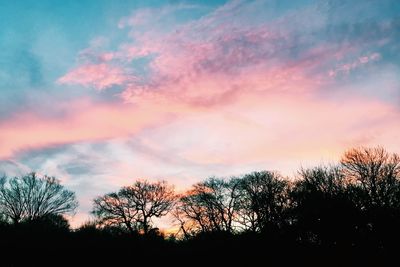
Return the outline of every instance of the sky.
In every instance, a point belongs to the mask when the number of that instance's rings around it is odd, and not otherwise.
[[[337,161],[346,149],[359,146],[383,146],[391,152],[400,152],[400,0],[297,1],[264,0],[248,1],[194,1],[62,0],[22,1],[0,0],[0,173],[10,176],[19,175],[32,171],[57,177],[68,188],[76,192],[80,205],[72,219],[73,227],[88,220],[93,198],[133,183],[136,179],[165,180],[173,184],[179,192],[210,176],[227,177],[258,170],[276,170],[287,176],[294,177],[298,168]]]

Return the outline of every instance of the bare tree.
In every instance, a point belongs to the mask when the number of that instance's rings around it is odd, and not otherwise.
[[[3,216],[5,218],[12,221],[15,225],[16,224],[21,221],[25,214],[25,201],[23,197],[22,189],[18,180],[20,178],[15,178],[8,180],[7,176],[3,176],[0,180],[0,209]]]
[[[185,195],[181,197],[174,213],[175,218],[180,223],[182,231],[187,235],[188,232],[197,233],[195,232],[220,231],[234,232],[235,228],[235,220],[237,215],[237,211],[239,207],[238,188],[238,183],[233,179],[226,181],[222,179],[210,178],[204,182],[194,185],[192,190],[189,190]]]
[[[341,166],[319,166],[308,169],[301,169],[299,173],[300,179],[296,181],[290,195],[291,201],[291,210],[298,233],[300,239],[308,242],[324,244],[331,246],[335,246],[339,243],[349,243],[353,242],[349,233],[355,233],[355,229],[359,229],[361,217],[357,205],[357,198],[351,180],[345,175]]]
[[[365,148],[361,147],[352,149],[346,152],[341,160],[341,163],[344,168],[345,174],[350,178],[366,192],[368,206],[388,206],[399,205],[400,163],[400,157],[396,154],[391,154],[381,147],[371,148]]]
[[[74,193],[64,188],[56,178],[45,175],[42,177],[38,177],[36,173],[31,173],[21,177],[16,177],[9,179],[6,177],[0,178],[0,209],[5,216],[14,223],[18,223],[23,220],[33,220],[45,217],[49,215],[61,215],[72,212],[75,210],[78,204]]]
[[[301,169],[299,172],[301,180],[297,182],[296,186],[301,188],[302,191],[309,191],[320,192],[326,195],[334,195],[339,193],[343,191],[350,182],[343,173],[343,169],[339,166],[319,166],[314,168],[306,169]]]
[[[137,230],[137,217],[138,211],[134,205],[129,202],[127,195],[125,195],[123,190],[118,191],[120,192],[114,193],[110,193],[100,197],[94,199],[94,206],[92,212],[97,218],[100,225],[107,226],[116,226],[127,229],[131,234]]]
[[[173,216],[175,217],[175,220],[179,222],[180,226],[180,230],[182,230],[185,237],[188,237],[197,233],[200,232],[212,231],[212,221],[208,218],[207,208],[201,204],[201,200],[199,192],[195,189],[189,191],[185,194],[179,197],[179,200],[173,212]]]
[[[270,225],[278,225],[282,223],[285,210],[288,206],[288,196],[289,182],[283,179],[279,174],[274,172],[263,171],[261,172],[255,172],[245,175],[239,180],[240,188],[240,197],[241,203],[240,214],[241,224],[251,231],[261,231]]]
[[[124,225],[129,231],[142,230],[146,234],[148,234],[152,227],[152,218],[165,216],[173,207],[175,200],[175,196],[173,187],[169,186],[165,181],[153,183],[146,181],[137,181],[131,186],[124,187],[119,190],[118,193],[111,193],[94,200],[94,205],[93,212],[98,218],[101,223],[105,224]]]
[[[146,181],[136,181],[134,185],[123,188],[122,190],[129,200],[136,208],[138,212],[137,221],[140,223],[141,227],[145,234],[147,234],[151,228],[152,224],[152,218],[165,216],[172,208],[174,204],[175,200],[175,195],[173,187],[170,186],[164,181],[153,183]]]

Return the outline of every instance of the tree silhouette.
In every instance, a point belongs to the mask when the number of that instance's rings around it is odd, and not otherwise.
[[[99,219],[100,224],[125,226],[131,233],[138,230],[143,230],[144,234],[148,234],[152,228],[152,218],[165,216],[172,208],[175,201],[175,196],[173,187],[169,186],[165,181],[152,183],[145,181],[137,181],[131,186],[123,187],[116,193],[111,193],[101,197],[95,198],[94,203],[93,214]]]
[[[400,221],[400,159],[399,155],[390,153],[381,147],[369,148],[365,148],[361,147],[352,149],[346,152],[341,160],[342,165],[345,173],[352,181],[351,187],[353,198],[359,209],[363,215],[363,222],[359,227],[364,230],[363,238],[367,244],[371,247],[383,248],[393,246],[400,237],[400,231],[398,228]]]
[[[3,215],[9,220],[16,224],[24,220],[34,220],[52,215],[61,215],[72,212],[75,210],[78,204],[74,193],[64,188],[56,178],[45,175],[43,177],[39,177],[36,173],[31,173],[21,177],[16,177],[9,179],[5,176],[0,179],[0,209]]]
[[[240,201],[241,205],[240,214],[241,221],[245,228],[252,231],[257,232],[261,231],[270,226],[278,226],[283,224],[286,210],[289,206],[288,198],[289,182],[283,179],[278,173],[265,171],[255,172],[245,175],[240,179],[238,180],[240,192]]]
[[[239,185],[237,180],[233,179],[226,181],[222,179],[210,178],[205,181],[197,184],[193,186],[193,189],[189,190],[185,195],[181,196],[180,201],[174,213],[176,219],[180,222],[182,230],[186,233],[189,231],[196,232],[221,231],[233,232],[236,228],[234,223],[237,218],[237,212],[239,208]]]
[[[31,260],[44,251],[49,255],[59,255],[63,248],[76,248],[77,257],[87,256],[103,265],[106,259],[115,265],[131,263],[133,255],[142,255],[145,264],[154,260],[154,254],[161,261],[183,257],[183,263],[194,259],[206,265],[212,257],[213,263],[253,265],[287,261],[297,263],[324,262],[332,265],[363,264],[385,265],[385,260],[396,255],[400,238],[400,162],[398,154],[391,154],[378,147],[374,148],[355,148],[346,152],[338,165],[319,166],[300,170],[294,179],[286,179],[276,172],[260,171],[229,178],[209,178],[192,186],[189,190],[178,196],[174,194],[173,187],[164,182],[153,183],[141,180],[113,192],[94,199],[93,210],[96,219],[76,229],[71,229],[64,214],[73,211],[76,206],[75,195],[61,186],[55,178],[33,174],[12,178],[0,177],[0,250],[6,255],[12,251],[31,253],[32,257],[23,257]],[[154,218],[164,216],[171,211],[180,228],[180,232],[169,237],[153,225]],[[15,258],[7,257],[12,261],[8,265],[15,266]],[[120,258],[113,255],[125,255]]]
[[[353,201],[352,191],[348,190],[351,186],[347,178],[339,166],[320,166],[309,169],[302,169],[300,172],[300,178],[296,183],[291,193],[292,203],[292,207],[297,226],[298,234],[303,241],[321,245],[325,245],[330,246],[339,242],[345,242],[350,243],[353,241],[348,241],[359,225],[360,213]]]
[[[130,202],[129,198],[126,194],[126,191],[122,189],[116,193],[110,193],[95,199],[92,212],[97,218],[99,224],[103,226],[117,226],[122,228],[126,228],[130,233],[134,233],[138,229],[137,222],[137,216],[139,212],[135,205]]]
[[[341,160],[345,173],[348,177],[353,179],[354,184],[360,187],[365,194],[365,208],[376,207],[394,207],[392,206],[400,207],[400,157],[396,154],[390,154],[381,147],[375,148],[357,148],[349,150],[346,152]]]

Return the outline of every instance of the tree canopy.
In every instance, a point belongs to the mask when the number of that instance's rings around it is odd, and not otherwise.
[[[0,179],[0,212],[5,219],[11,221],[15,224],[25,220],[34,220],[45,217],[49,215],[62,215],[74,212],[78,204],[76,200],[75,193],[63,187],[56,178],[45,175],[41,177],[34,173],[30,173],[20,177],[9,178],[5,176]]]

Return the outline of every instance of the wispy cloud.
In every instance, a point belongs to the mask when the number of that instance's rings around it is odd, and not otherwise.
[[[202,126],[203,137],[216,129],[225,134],[218,134],[213,143],[198,148],[193,144],[188,145],[192,151],[185,152],[183,157],[189,160],[204,158],[211,162],[223,163],[240,145],[240,138],[250,135],[243,144],[249,151],[239,151],[239,162],[272,145],[277,137],[296,132],[289,143],[294,149],[299,144],[320,139],[312,135],[319,129],[326,129],[329,125],[325,117],[311,114],[323,114],[335,121],[336,128],[327,139],[322,138],[315,147],[322,146],[330,140],[347,144],[366,134],[360,125],[373,124],[365,119],[363,113],[372,110],[381,121],[391,113],[395,119],[399,111],[392,99],[375,98],[376,94],[365,96],[360,84],[348,82],[344,85],[341,76],[352,75],[367,65],[372,67],[371,72],[385,62],[383,54],[396,48],[395,17],[380,18],[382,12],[374,10],[374,3],[368,3],[355,8],[368,11],[356,18],[350,15],[334,16],[349,5],[323,2],[294,9],[276,7],[269,1],[232,1],[202,16],[189,19],[178,19],[181,12],[193,12],[204,7],[192,5],[179,5],[135,10],[130,17],[122,18],[118,25],[129,34],[112,50],[105,49],[112,40],[102,37],[94,39],[90,46],[79,54],[77,66],[60,78],[57,83],[91,87],[100,91],[113,89],[125,104],[114,102],[100,104],[93,101],[74,101],[64,107],[63,117],[46,119],[28,112],[19,114],[1,124],[0,140],[4,140],[0,153],[4,157],[9,157],[18,152],[50,145],[124,138],[131,138],[150,127],[162,130],[164,123],[180,123],[174,134],[185,133],[190,136],[196,133],[186,130],[193,128],[192,119]],[[229,146],[223,145],[231,132],[238,133]],[[252,108],[257,106],[256,117],[245,118]],[[223,118],[215,123],[215,128],[209,128],[210,122],[220,117],[214,114],[222,114]],[[219,155],[192,156],[200,155],[203,148]],[[272,130],[276,133],[282,133],[268,139],[264,133]],[[349,116],[334,110],[338,104]],[[376,29],[372,37],[367,34],[367,28]],[[309,121],[304,127],[299,121]],[[27,127],[31,135],[24,135]],[[248,124],[241,124],[243,117]],[[393,87],[399,86],[394,79]]]
[[[67,109],[62,118],[53,117],[47,118],[27,112],[17,114],[11,118],[0,123],[1,132],[0,133],[0,158],[5,158],[23,150],[40,148],[49,145],[56,145],[92,140],[104,140],[117,137],[125,137],[133,134],[145,126],[149,127],[156,122],[159,123],[168,119],[169,110],[182,109],[178,106],[169,105],[168,107],[159,106],[157,103],[139,109],[134,106],[119,104],[103,104],[95,103],[89,100],[81,100],[79,101],[66,103]]]
[[[233,1],[196,20],[166,26],[154,22],[175,18],[182,10],[199,8],[195,6],[178,5],[161,8],[138,10],[129,17],[122,19],[119,25],[130,29],[130,41],[123,42],[117,51],[100,51],[96,59],[105,57],[111,59],[95,67],[79,66],[59,80],[65,83],[80,83],[84,85],[90,84],[97,89],[104,89],[115,83],[122,86],[121,97],[128,102],[137,102],[149,98],[178,98],[183,101],[206,105],[223,103],[250,91],[278,91],[321,90],[331,81],[327,78],[342,74],[346,74],[364,65],[378,60],[381,56],[379,52],[364,52],[375,48],[380,49],[384,46],[392,45],[396,40],[393,34],[395,23],[391,20],[378,20],[373,12],[365,13],[365,19],[372,19],[368,24],[360,24],[363,18],[354,19],[344,16],[342,20],[330,15],[346,7],[322,2],[312,6],[306,6],[295,11],[291,10],[279,11],[268,1]],[[141,75],[131,69],[134,64],[146,64],[148,73]],[[369,37],[365,31],[371,24],[375,28],[374,38]],[[276,16],[271,19],[263,14],[268,11]],[[367,5],[371,10],[375,6],[369,3],[363,5],[363,10]],[[134,61],[146,57],[146,63]]]
[[[62,84],[76,84],[86,86],[92,86],[96,89],[101,90],[106,89],[114,85],[121,85],[135,78],[132,75],[128,76],[122,69],[116,66],[111,66],[103,63],[101,64],[92,64],[84,65],[80,66],[59,79],[58,82]],[[101,56],[101,57],[108,61],[111,57],[112,59],[112,54],[105,54]]]
[[[373,54],[363,56],[352,62],[343,64],[329,71],[329,76],[334,77],[340,74],[344,75],[348,74],[352,71],[369,63],[380,60],[381,57],[379,53],[371,53]]]

